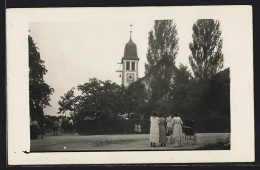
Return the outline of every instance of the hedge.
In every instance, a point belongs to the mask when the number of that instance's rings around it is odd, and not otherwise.
[[[77,130],[80,135],[92,135],[113,134],[131,134],[138,133],[134,131],[134,126],[139,123],[141,126],[141,134],[148,134],[150,130],[150,120],[148,119],[136,119],[124,120],[120,120],[114,119],[116,120],[86,120],[78,122],[76,125]],[[193,119],[194,121],[195,129],[196,133],[230,133],[230,119]],[[185,126],[185,121],[191,119],[183,119],[184,124]]]

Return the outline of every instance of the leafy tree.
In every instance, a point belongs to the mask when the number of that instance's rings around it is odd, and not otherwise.
[[[189,102],[191,100],[187,99],[190,97],[187,95],[191,94],[187,91],[189,90],[189,86],[190,80],[192,76],[187,66],[185,66],[182,64],[180,64],[178,70],[174,73],[173,80],[174,80],[172,86],[171,84],[170,99],[171,107],[169,110],[172,112],[186,112],[188,107],[192,107],[191,106]]]
[[[82,85],[78,85],[77,88],[81,93],[80,95],[76,96],[74,94],[74,87],[62,96],[60,101],[58,102],[60,106],[59,113],[64,113],[68,111],[72,111],[73,113],[74,120],[79,121],[87,119],[91,120],[96,119],[116,119],[118,114],[123,114],[128,113],[128,118],[139,118],[143,116],[146,112],[146,104],[148,100],[148,95],[146,90],[143,84],[138,81],[133,83],[128,87],[120,86],[115,83],[111,83],[111,81],[104,81],[93,78],[86,83]]]
[[[178,40],[177,33],[176,24],[174,24],[172,20],[156,20],[154,23],[154,29],[149,32],[148,42],[149,48],[148,46],[147,59],[148,63],[145,64],[145,71],[146,75],[148,75],[152,77],[150,82],[151,86],[151,97],[152,101],[156,101],[163,97],[164,95],[168,93],[169,89],[169,85],[171,81],[173,73],[175,69],[175,59],[178,52]]]
[[[222,42],[220,26],[220,24],[218,20],[208,19],[199,19],[193,26],[193,32],[192,39],[193,37],[193,42],[189,44],[190,49],[192,54],[189,57],[189,61],[193,71],[194,75],[197,80],[201,80],[208,79],[214,75],[219,71],[222,69],[223,65]]]
[[[192,77],[191,73],[188,69],[188,67],[182,64],[180,64],[178,70],[174,73],[173,78],[174,79],[173,86],[179,86],[177,85],[187,84]]]
[[[67,111],[71,111],[71,112],[75,111],[75,99],[74,92],[75,88],[72,88],[72,89],[68,91],[68,92],[63,95],[65,96],[61,96],[61,100],[58,101],[58,103],[60,107],[59,106],[59,111],[58,113],[66,114]]]
[[[43,76],[47,73],[47,70],[45,66],[44,67],[44,62],[45,61],[41,60],[39,50],[35,43],[30,35],[28,36],[29,50],[29,89],[30,95],[29,93],[30,99],[30,116],[34,119],[42,119],[44,114],[43,112],[43,108],[50,105],[49,100],[50,102],[50,96],[54,91],[54,89],[49,86],[49,85],[45,83]]]
[[[146,113],[146,108],[148,100],[148,93],[144,86],[141,82],[137,81],[133,83],[125,90],[122,103],[124,105],[125,111],[125,112],[129,113],[129,117],[132,118],[139,118],[143,117]]]
[[[78,90],[82,91],[82,95],[76,97],[77,103],[76,108],[75,106],[76,111],[76,115],[79,120],[83,120],[87,118],[90,119],[97,119],[104,118],[102,119],[112,118],[116,118],[116,115],[120,112],[121,108],[121,97],[122,93],[121,91],[121,87],[115,83],[111,83],[110,81],[102,81],[95,78],[91,79],[90,78],[90,82],[78,86]]]

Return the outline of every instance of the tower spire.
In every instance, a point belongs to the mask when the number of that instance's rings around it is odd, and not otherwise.
[[[132,30],[132,26],[134,25],[130,24],[130,38],[131,40]]]

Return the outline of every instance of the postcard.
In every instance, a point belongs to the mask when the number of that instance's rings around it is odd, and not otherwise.
[[[202,163],[255,162],[254,128],[253,51],[252,6],[244,5],[230,6],[185,6],[151,7],[35,8],[7,9],[6,31],[7,37],[7,97],[8,165],[103,164],[125,164]]]

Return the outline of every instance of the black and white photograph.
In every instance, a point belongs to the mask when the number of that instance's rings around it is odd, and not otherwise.
[[[230,149],[230,85],[229,66],[225,59],[223,46],[225,39],[222,33],[226,27],[221,21],[214,19],[198,19],[188,25],[187,21],[182,21],[191,28],[182,27],[178,29],[177,21],[164,19],[147,22],[146,27],[142,27],[140,23],[134,24],[125,22],[99,23],[30,23],[28,39],[29,47],[29,61],[30,119],[31,151],[102,150],[148,150],[203,149]],[[184,32],[179,31],[182,28]]]
[[[79,163],[88,163],[100,154],[109,155],[140,154],[145,163],[150,163],[154,160],[171,163],[176,162],[185,162],[184,155],[190,154],[190,161],[207,161],[204,157],[208,157],[209,161],[224,161],[223,156],[236,152],[239,144],[238,135],[249,143],[243,143],[249,154],[246,160],[253,160],[252,148],[254,150],[253,135],[253,103],[251,82],[252,66],[252,9],[248,6],[210,6],[206,7],[127,7],[110,8],[30,9],[10,10],[7,14],[7,37],[12,47],[23,41],[18,49],[8,53],[9,68],[7,73],[10,75],[9,84],[15,91],[9,91],[8,96],[17,96],[16,100],[21,105],[14,105],[13,101],[8,113],[10,124],[9,150],[16,150],[10,146],[20,139],[26,143],[21,147],[26,157],[41,154],[65,155],[70,154],[82,154],[95,155],[86,162],[82,159]],[[24,84],[19,88],[26,89],[21,93],[17,93],[18,83]],[[11,70],[12,64],[21,65],[21,69]],[[77,159],[75,155],[72,160],[62,159],[65,164]],[[248,83],[241,81],[242,77],[248,79]],[[17,60],[14,59],[21,54],[24,56]],[[229,157],[225,162],[231,161],[236,162]],[[210,157],[211,152],[218,155]],[[196,154],[205,154],[198,158]],[[101,156],[99,164],[104,162]],[[14,160],[20,155],[14,155]],[[38,161],[33,157],[32,162]],[[17,135],[13,134],[16,128]],[[246,108],[247,112],[241,113]],[[148,155],[145,159],[142,155]],[[55,163],[55,159],[49,163]],[[45,164],[48,160],[42,160]],[[24,120],[18,119],[22,116]]]

